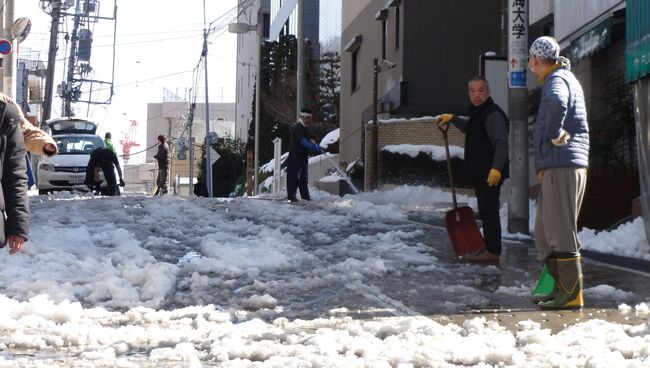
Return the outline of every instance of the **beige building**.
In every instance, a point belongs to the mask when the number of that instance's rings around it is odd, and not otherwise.
[[[154,156],[157,150],[157,136],[162,134],[168,137],[172,158],[170,173],[170,183],[169,188],[176,194],[185,195],[190,192],[189,165],[189,152],[186,153],[186,159],[178,160],[177,144],[180,138],[184,138],[189,143],[190,128],[188,124],[189,110],[189,105],[187,101],[165,101],[160,103],[148,103],[147,124],[146,162],[155,164]],[[218,137],[231,137],[236,139],[235,120],[235,103],[210,103],[209,117],[210,121],[210,132],[216,133]],[[200,172],[201,154],[206,134],[205,115],[205,104],[196,104],[191,130],[194,154],[193,178],[199,177]],[[151,188],[156,177],[154,173],[151,185],[147,183],[142,185],[147,188]],[[148,174],[140,173],[145,178]]]

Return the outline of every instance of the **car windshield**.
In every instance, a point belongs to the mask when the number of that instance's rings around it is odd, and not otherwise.
[[[83,136],[66,136],[54,137],[59,149],[59,154],[90,154],[95,148],[104,147],[103,142],[99,136],[89,135]]]

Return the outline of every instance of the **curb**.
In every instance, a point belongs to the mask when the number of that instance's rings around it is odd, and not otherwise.
[[[650,272],[650,261],[622,256],[581,249],[580,252],[584,257],[597,261],[625,268],[631,269],[645,273]]]

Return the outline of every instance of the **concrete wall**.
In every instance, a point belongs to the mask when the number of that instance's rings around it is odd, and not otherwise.
[[[411,144],[416,145],[434,145],[444,147],[444,142],[442,134],[434,120],[419,119],[415,121],[402,121],[398,123],[380,123],[378,127],[378,148],[379,152],[387,145]],[[371,172],[373,164],[371,151],[372,131],[372,125],[368,124],[365,134],[366,135],[365,144],[366,163],[364,169],[364,180],[365,186],[364,190],[370,190],[369,183],[372,176]],[[451,126],[448,132],[449,145],[464,147],[464,136],[456,127]],[[380,154],[379,156],[378,171],[379,177],[378,183],[380,188],[384,180],[382,176],[383,168]]]
[[[555,16],[554,22],[555,28],[554,36],[563,48],[569,45],[571,40],[577,37],[589,28],[605,18],[613,11],[625,7],[625,0],[554,0]]]
[[[548,15],[554,13],[554,0],[536,0],[529,2],[529,23],[533,24],[541,20]]]

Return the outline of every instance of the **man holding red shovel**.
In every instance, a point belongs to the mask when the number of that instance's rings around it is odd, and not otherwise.
[[[483,228],[483,235],[486,245],[486,249],[466,256],[467,260],[474,262],[498,262],[501,251],[501,227],[499,213],[500,204],[499,200],[501,186],[504,180],[508,175],[508,138],[509,120],[501,108],[491,99],[488,81],[482,77],[475,77],[468,81],[468,92],[471,105],[469,109],[469,116],[457,116],[450,114],[440,114],[438,123],[441,128],[450,122],[465,134],[464,160],[466,172],[470,178],[477,198],[479,213]]]

